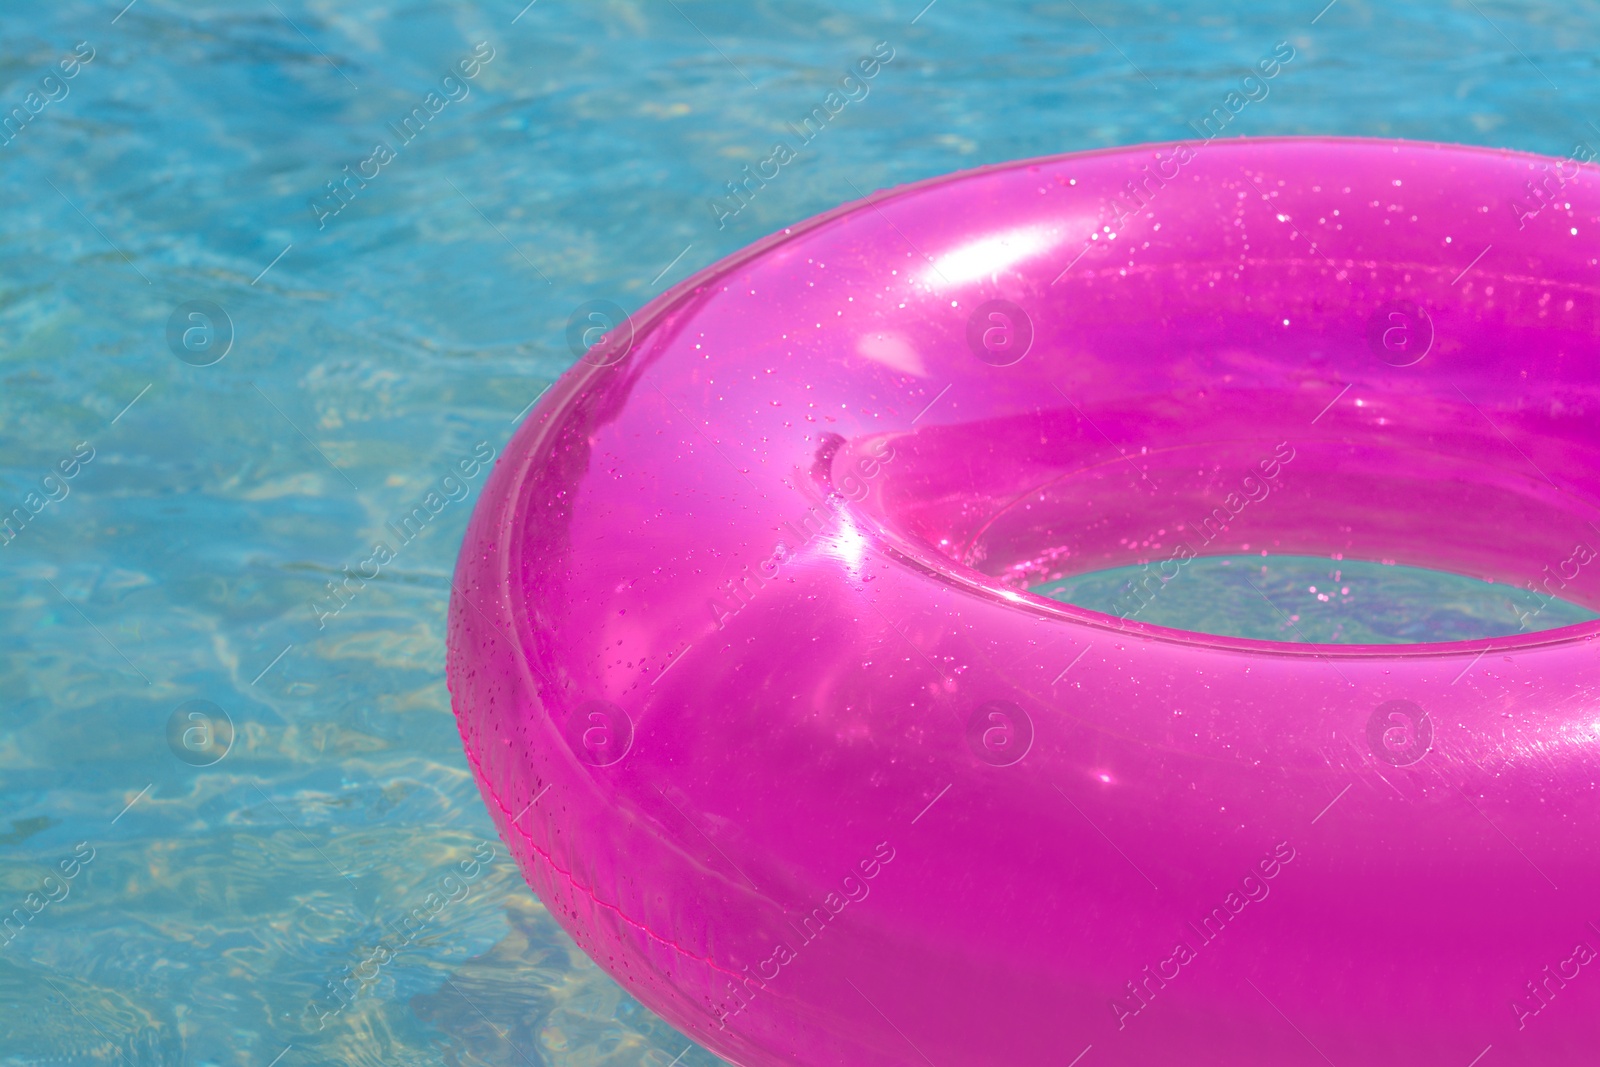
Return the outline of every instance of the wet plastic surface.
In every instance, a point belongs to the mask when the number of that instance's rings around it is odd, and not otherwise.
[[[589,953],[644,1002],[723,1056],[742,1064],[1057,1064],[1090,1047],[1094,1063],[1464,1064],[1490,1045],[1497,1063],[1592,1063],[1599,881],[1595,622],[1479,642],[1395,647],[1294,645],[1182,633],[1049,601],[1026,587],[1102,568],[1150,562],[1157,585],[1193,556],[1267,552],[1397,562],[1537,588],[1600,609],[1600,435],[1594,428],[1600,204],[1593,168],[1511,153],[1388,142],[1277,140],[1121,150],[1008,165],[889,192],[783,232],[677,286],[590,352],[535,408],[495,468],[466,535],[451,608],[451,693],[479,786],[531,884]]]

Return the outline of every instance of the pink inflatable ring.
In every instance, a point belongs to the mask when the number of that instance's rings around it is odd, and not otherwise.
[[[1600,622],[1474,642],[1376,647],[1261,642],[1176,631],[1061,604],[1028,592],[1042,581],[1141,562],[1159,585],[1197,555],[1275,553],[1400,562],[1531,588],[1600,610],[1599,196],[1593,167],[1511,153],[1422,144],[1287,139],[1131,148],[1008,164],[888,191],[776,234],[675,287],[587,352],[524,422],[485,486],[460,557],[450,617],[449,677],[461,733],[483,795],[531,885],[580,946],[645,1004],[731,1062],[749,1065],[1418,1065],[1594,1064],[1600,1003]]]

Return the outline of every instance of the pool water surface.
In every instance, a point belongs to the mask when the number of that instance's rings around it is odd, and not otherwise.
[[[443,677],[450,572],[475,495],[522,413],[575,358],[568,321],[591,300],[634,310],[673,283],[777,228],[881,188],[1004,159],[1186,137],[1259,57],[1285,42],[1295,55],[1229,134],[1336,134],[1455,141],[1563,155],[1597,141],[1596,21],[1555,3],[1267,4],[1011,2],[715,3],[704,0],[407,0],[15,1],[0,7],[0,299],[0,510],[26,509],[0,550],[0,918],[0,1067],[31,1065],[706,1065],[717,1061],[637,1003],[580,952],[530,892],[499,841],[464,760]],[[1352,562],[1236,559],[1197,562],[1140,617],[1170,625],[1283,640],[1416,640],[1517,631],[1516,591]],[[865,54],[890,58],[752,196],[729,196]],[[1091,606],[1113,602],[1128,574],[1107,573],[1055,583],[1048,594]],[[1593,616],[1552,603],[1532,628]]]

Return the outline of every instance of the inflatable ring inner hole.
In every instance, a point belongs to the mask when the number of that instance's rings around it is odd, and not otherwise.
[[[969,418],[896,437],[894,463],[870,469],[876,437],[825,444],[818,454],[829,487],[852,502],[852,514],[904,558],[939,575],[1053,612],[1120,620],[1028,593],[1041,583],[1124,566],[1150,564],[1164,574],[1186,556],[1309,556],[1415,566],[1550,593],[1592,611],[1600,611],[1600,567],[1581,567],[1583,541],[1600,542],[1600,509],[1550,480],[1502,431],[1545,437],[1576,460],[1593,450],[1576,414],[1555,404],[1520,414],[1513,428],[1497,422],[1444,375],[1385,366],[1379,378],[1410,376],[1400,418],[1382,418],[1358,432],[1306,423],[1303,383],[1234,382],[1182,393],[1130,394],[1086,411],[1057,387],[1072,352],[1051,350],[1042,336],[1027,359],[1011,368],[992,416],[984,413],[985,396],[963,396]],[[1394,405],[1394,381],[1375,389],[1357,382],[1336,401],[1358,409],[1375,402]],[[1331,338],[1316,355],[1345,363],[1373,360],[1358,337],[1343,346]],[[1015,413],[1016,378],[1031,375],[1041,403],[1036,412]],[[1527,348],[1523,324],[1503,321],[1488,342]],[[1215,345],[1260,328],[1258,311],[1248,321],[1217,324]],[[1553,288],[1549,282],[1490,278],[1502,290]],[[1193,349],[1205,342],[1174,327],[1171,340]],[[1108,453],[1107,441],[1164,441]],[[1527,637],[1578,637],[1580,627],[1570,626]],[[1167,631],[1212,642],[1232,640],[1217,635]],[[1558,351],[1560,338],[1543,338],[1539,348]]]

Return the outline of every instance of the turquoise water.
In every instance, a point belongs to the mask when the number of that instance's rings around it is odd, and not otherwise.
[[[0,548],[0,918],[0,1065],[638,1064],[713,1063],[576,953],[501,851],[461,754],[442,674],[449,569],[483,470],[525,408],[570,361],[567,318],[591,299],[635,308],[670,283],[782,225],[884,186],[1014,157],[1178,137],[1281,39],[1297,57],[1235,124],[1239,132],[1352,134],[1460,141],[1564,154],[1596,132],[1595,19],[1553,2],[1379,5],[1363,2],[1250,5],[1072,2],[800,3],[294,0],[12,1],[0,6],[0,116],[12,116],[0,162],[0,512],[24,509]],[[735,215],[712,201],[882,41],[894,57],[814,142]]]
[[[1514,587],[1428,569],[1364,561],[1295,556],[1236,556],[1192,558],[1164,583],[1158,568],[1124,567],[1100,571],[1035,586],[1032,593],[1130,619],[1195,632],[1292,643],[1389,644],[1461,641],[1542,631],[1600,617],[1576,605]]]

